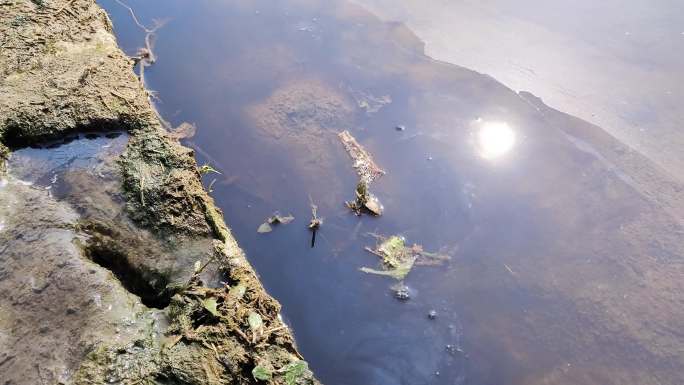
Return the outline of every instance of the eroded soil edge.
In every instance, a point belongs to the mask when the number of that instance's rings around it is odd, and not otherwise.
[[[203,188],[193,152],[168,136],[149,102],[147,92],[133,72],[133,63],[117,46],[107,14],[92,0],[0,0],[0,197],[3,226],[0,230],[0,288],[6,293],[0,301],[0,377],[8,384],[62,383],[69,384],[227,384],[248,383],[307,384],[317,382],[298,353],[288,327],[280,319],[280,305],[266,293],[213,202]],[[69,187],[78,192],[62,201],[14,178],[6,165],[13,149],[82,132],[126,131],[130,136],[124,153],[102,166],[113,176],[109,184],[70,173]]]

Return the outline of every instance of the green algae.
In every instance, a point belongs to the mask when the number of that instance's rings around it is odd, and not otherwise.
[[[252,375],[256,380],[267,381],[271,380],[273,375],[271,370],[265,367],[266,366],[257,365],[252,371]]]
[[[406,241],[403,237],[396,235],[391,236],[387,238],[381,236],[375,235],[379,242],[374,249],[369,247],[364,248],[369,252],[381,258],[381,269],[377,269],[366,267],[359,268],[361,271],[366,273],[391,277],[400,281],[406,278],[416,263],[429,264],[437,264],[450,258],[448,254],[432,253],[424,251],[422,246],[417,244],[410,246],[406,246]]]
[[[198,172],[199,171],[201,175],[205,175],[211,173],[221,174],[221,173],[210,165],[208,164],[204,164],[198,168]]]

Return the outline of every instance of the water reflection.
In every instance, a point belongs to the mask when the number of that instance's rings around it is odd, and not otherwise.
[[[516,144],[516,132],[505,122],[489,122],[478,119],[477,144],[478,153],[485,159],[496,159],[510,152]]]
[[[197,123],[199,129],[193,141],[201,162],[219,166],[230,181],[215,183],[213,194],[269,292],[283,303],[283,316],[292,326],[300,348],[321,380],[328,385],[467,384],[653,384],[656,373],[662,383],[681,384],[684,362],[678,358],[681,337],[674,331],[684,329],[684,311],[675,295],[663,297],[661,287],[671,293],[684,292],[677,274],[660,262],[684,255],[672,221],[649,204],[595,155],[623,147],[595,134],[601,130],[547,109],[541,115],[538,108],[488,77],[424,58],[422,43],[400,24],[385,24],[343,1],[252,0],[235,2],[132,1],[140,18],[174,17],[157,40],[158,61],[145,77],[162,98],[162,115]],[[387,279],[365,275],[357,269],[377,260],[363,249],[370,244],[366,233],[401,234],[430,250],[457,249],[450,264],[412,270],[405,283],[416,291],[408,302],[394,300]],[[344,206],[358,180],[336,134],[349,129],[388,173],[372,187],[387,209],[381,218],[355,217]],[[298,219],[263,238],[254,229],[275,210],[286,210]],[[309,195],[326,218],[313,250],[305,223],[310,214]],[[126,37],[124,26],[137,30],[126,11],[115,5],[110,8],[120,38]],[[569,132],[591,143],[596,152],[581,151],[561,133]],[[317,19],[315,36],[297,29],[302,21]],[[512,159],[516,160],[494,171],[482,164]],[[121,39],[133,52],[143,39]],[[433,308],[440,314],[434,321],[426,316]],[[197,57],[202,59],[202,71],[197,71]],[[397,123],[407,130],[398,134]]]

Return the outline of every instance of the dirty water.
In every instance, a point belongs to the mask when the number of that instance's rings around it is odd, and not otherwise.
[[[665,186],[644,185],[643,169],[655,184],[659,170],[638,157],[641,168],[629,169],[622,160],[632,152],[596,127],[542,105],[533,95],[518,95],[491,78],[460,67],[432,60],[423,54],[423,43],[400,23],[384,23],[358,6],[341,1],[154,1],[130,1],[142,23],[165,19],[154,46],[157,63],[145,69],[146,85],[158,95],[157,109],[174,126],[186,121],[197,125],[197,133],[183,142],[196,150],[198,161],[220,171],[202,177],[269,292],[283,304],[283,317],[292,327],[300,349],[319,379],[325,384],[678,384],[684,380],[683,283],[682,207]],[[415,266],[403,281],[408,301],[397,301],[393,278],[364,274],[360,267],[378,267],[378,258],[363,249],[376,241],[372,234],[398,235],[431,251],[448,253],[451,259],[436,266]],[[348,130],[386,173],[371,186],[384,208],[382,217],[356,216],[343,203],[354,198],[358,175],[337,134]],[[131,55],[143,44],[144,34],[116,1],[101,0],[114,22],[119,43]],[[255,231],[275,211],[294,216],[295,220],[267,234]],[[323,221],[312,249],[308,224],[313,200]]]

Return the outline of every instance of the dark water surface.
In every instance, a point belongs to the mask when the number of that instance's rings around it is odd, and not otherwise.
[[[424,57],[422,44],[403,24],[383,23],[359,7],[340,1],[154,1],[130,1],[140,20],[167,19],[156,41],[157,63],[145,71],[146,85],[157,93],[159,112],[175,126],[184,121],[196,123],[199,132],[185,143],[196,149],[199,163],[207,162],[222,173],[204,176],[207,185],[215,178],[212,193],[269,292],[283,304],[283,318],[292,326],[301,350],[322,382],[330,384],[674,384],[684,383],[684,315],[681,207],[672,186],[659,186],[659,170],[596,127],[546,107],[531,95],[518,95],[487,76]],[[399,234],[431,251],[449,252],[453,258],[441,266],[417,266],[406,279],[412,298],[404,303],[393,298],[391,278],[366,275],[358,270],[363,266],[377,267],[377,258],[363,250],[376,242],[368,233]],[[357,175],[336,134],[348,129],[388,173],[371,186],[386,208],[383,217],[353,216],[342,203],[353,198]],[[115,1],[101,0],[113,19],[119,43],[131,55],[142,45],[143,33]],[[268,234],[256,234],[257,226],[275,211],[296,216],[295,221]],[[309,196],[316,202],[325,221],[313,249],[309,243]],[[426,316],[431,309],[439,314],[433,321]]]

